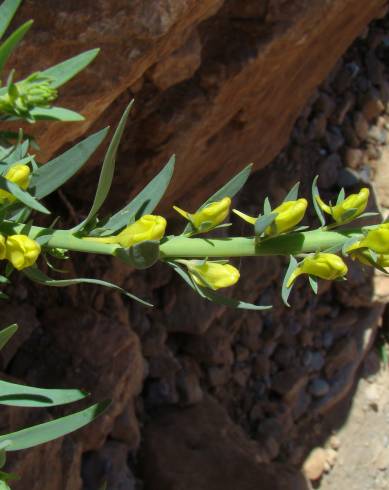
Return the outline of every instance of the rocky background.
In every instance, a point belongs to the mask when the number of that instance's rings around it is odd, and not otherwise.
[[[255,490],[260,480],[263,489],[309,489],[300,469],[310,450],[322,444],[330,432],[335,407],[351,391],[360,366],[375,337],[389,289],[386,277],[374,276],[351,262],[348,284],[322,284],[316,297],[301,280],[291,295],[292,309],[284,308],[280,299],[280,283],[286,261],[275,258],[245,260],[239,264],[243,280],[230,292],[236,297],[274,306],[268,313],[233,311],[201,301],[162,265],[143,272],[132,272],[105,258],[75,256],[68,268],[76,275],[92,275],[117,282],[157,305],[151,311],[93,286],[57,290],[39,289],[16,279],[9,291],[12,300],[0,312],[1,324],[17,321],[23,328],[1,356],[5,376],[44,386],[78,386],[92,391],[95,399],[112,398],[111,410],[87,429],[72,436],[10,458],[10,469],[23,476],[14,490],[96,490],[107,480],[109,490]],[[136,107],[121,148],[117,179],[108,210],[122,203],[157,171],[172,152],[177,152],[177,173],[164,205],[165,211],[173,200],[186,208],[193,208],[247,162],[253,160],[257,170],[234,205],[246,212],[257,212],[266,194],[276,203],[298,179],[307,197],[313,176],[320,174],[319,184],[324,197],[329,198],[343,186],[350,192],[374,182],[378,193],[372,193],[371,208],[389,207],[385,178],[389,171],[389,78],[389,18],[385,16],[384,1],[373,0],[362,6],[356,0],[304,1],[249,1],[191,0],[83,2],[60,1],[53,12],[48,1],[26,0],[17,21],[30,17],[37,19],[34,33],[14,60],[22,74],[40,61],[48,65],[87,47],[102,46],[102,54],[85,75],[64,90],[63,104],[84,112],[88,120],[83,124],[39,126],[35,130],[47,157],[78,138],[83,132],[116,121],[126,102],[135,95]],[[68,222],[81,217],[93,194],[99,160],[97,156],[86,170],[48,204]],[[2,409],[3,431],[49,417],[49,413]],[[308,479],[317,480],[332,454],[316,448],[303,465]],[[235,234],[249,232],[240,222],[234,222]],[[178,221],[171,217],[170,225],[174,230]]]

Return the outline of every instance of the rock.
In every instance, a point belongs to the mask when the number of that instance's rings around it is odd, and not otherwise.
[[[180,47],[169,56],[159,61],[151,70],[150,77],[159,90],[163,91],[170,87],[179,83],[192,77],[195,72],[199,67],[201,63],[201,42],[197,30],[195,30],[186,41],[184,45]]]
[[[270,371],[270,361],[268,357],[264,354],[260,353],[255,356],[253,366],[253,372],[256,376],[261,377],[265,377],[269,375]]]
[[[329,442],[331,448],[335,450],[336,451],[338,451],[341,445],[341,442],[339,438],[335,435],[332,435]]]
[[[197,361],[209,364],[232,364],[234,359],[234,355],[232,350],[230,337],[226,333],[224,329],[215,323],[203,336],[193,336],[185,341],[184,349],[187,353],[193,355]]]
[[[378,388],[376,384],[367,384],[365,392],[365,397],[369,408],[375,411],[378,411],[380,406],[380,400],[381,396]]]
[[[327,131],[325,135],[325,140],[328,147],[331,153],[336,153],[343,146],[345,142],[345,138],[343,136],[341,131],[338,127],[334,126]]]
[[[243,324],[240,331],[240,341],[242,344],[253,352],[258,351],[262,344],[262,339],[261,341],[260,335],[262,331],[262,319],[258,316],[250,315],[246,321]]]
[[[368,136],[369,132],[369,125],[366,119],[362,113],[360,112],[355,112],[353,116],[353,119],[354,127],[357,137],[361,139],[362,140],[366,140]]]
[[[308,380],[304,370],[301,368],[293,368],[281,372],[275,375],[272,379],[271,385],[271,389],[278,394],[283,396],[286,400],[290,400],[294,398],[305,386]]]
[[[190,358],[184,358],[180,360],[182,368],[179,372],[177,378],[177,386],[180,397],[180,402],[184,405],[190,405],[201,402],[203,394],[199,379],[199,368],[196,362]]]
[[[320,175],[319,182],[320,187],[324,189],[328,189],[335,185],[338,179],[339,172],[342,165],[341,160],[338,154],[334,153],[323,160],[320,164],[318,170],[318,174]]]
[[[230,366],[225,365],[223,366],[210,366],[208,369],[208,376],[209,382],[211,386],[219,386],[223,385],[227,383],[230,377]]]
[[[265,464],[257,445],[246,437],[240,428],[229,419],[225,411],[212,398],[206,397],[202,403],[181,411],[171,409],[155,414],[145,426],[143,450],[140,455],[141,466],[145,469],[152,467],[154,471],[144,471],[144,483],[147,490],[227,490],[256,490],[260,481],[262,490],[306,490],[304,479],[298,471],[287,465],[277,463]]]
[[[350,148],[348,147],[345,152],[345,162],[347,166],[353,169],[358,169],[363,163],[364,153],[362,150],[355,148]]]
[[[345,365],[351,362],[356,358],[357,352],[357,345],[356,340],[353,336],[349,338],[345,338],[338,340],[334,347],[330,351],[328,354],[325,369],[326,376],[330,379],[334,376],[335,373]]]
[[[111,437],[117,441],[125,443],[129,450],[137,450],[139,447],[141,439],[139,424],[135,411],[135,405],[133,400],[131,400],[120,415],[116,418],[111,433]]]
[[[88,391],[93,392],[93,397],[98,400],[113,399],[110,409],[100,416],[98,421],[75,434],[75,440],[82,440],[84,450],[99,448],[111,431],[117,416],[121,414],[132,398],[140,392],[143,384],[144,366],[139,340],[128,325],[122,324],[94,311],[88,307],[79,308],[57,307],[45,312],[42,319],[42,327],[46,334],[46,341],[38,342],[26,342],[16,357],[13,364],[13,375],[23,376],[26,381],[34,385],[67,386],[79,386]],[[30,356],[30,362],[26,364],[26,357]],[[90,339],[97,339],[93,343]],[[77,328],[73,328],[76,323]]]
[[[309,392],[314,396],[319,398],[320,397],[324,396],[329,392],[330,388],[329,384],[324,379],[320,378],[315,378],[317,379],[312,380],[310,384],[309,385]]]
[[[367,95],[366,95],[362,103],[362,107],[361,111],[367,121],[371,122],[378,118],[385,108],[384,103],[381,101],[379,93],[376,91],[372,91]]]
[[[357,11],[347,0],[339,0],[326,3],[294,0],[281,8],[279,2],[271,3],[265,17],[274,27],[274,35],[258,38],[257,16],[247,17],[241,24],[225,14],[226,3],[221,0],[150,0],[146,10],[143,2],[139,0],[124,5],[121,0],[103,0],[91,8],[89,2],[82,2],[74,13],[65,0],[57,0],[55,13],[47,13],[40,0],[23,3],[15,23],[19,25],[26,19],[35,18],[34,33],[26,46],[16,51],[13,63],[21,77],[29,70],[49,66],[88,48],[100,47],[103,53],[76,81],[61,91],[61,105],[79,110],[86,116],[85,122],[65,126],[61,124],[37,125],[32,129],[47,157],[81,136],[88,128],[105,125],[118,120],[119,114],[130,96],[127,91],[148,76],[149,69],[162,70],[157,82],[164,86],[174,84],[161,93],[145,82],[137,94],[137,103],[119,155],[120,181],[131,182],[131,188],[115,183],[111,198],[112,206],[122,205],[130,193],[143,186],[146,178],[155,173],[173,152],[177,153],[178,166],[164,207],[178,201],[189,209],[193,208],[241,168],[244,162],[255,161],[257,168],[265,166],[286,143],[295,120],[309,97],[355,37],[381,10],[383,0],[372,0]],[[86,177],[68,187],[71,195],[85,201],[92,195],[94,183],[92,177],[100,160],[96,158],[84,171]],[[197,41],[187,41],[198,29],[202,40],[201,63],[199,67],[199,49]],[[278,63],[280,45],[285,47],[283,54],[284,63]],[[175,55],[186,67],[173,66]],[[284,89],[285,79],[289,84],[290,97]],[[173,73],[171,80],[162,78],[168,71]],[[158,67],[158,63],[171,65],[171,69]],[[276,125],[269,123],[277,113]],[[188,76],[192,77],[181,83],[176,82]],[[278,95],[264,98],[263,93]],[[50,50],[45,49],[50,38]]]
[[[127,464],[128,448],[125,444],[114,441],[109,441],[98,451],[94,451],[87,454],[84,459],[82,475],[84,484],[83,490],[95,490],[102,487],[104,482],[110,490],[135,490],[136,486],[136,481]]]
[[[326,460],[330,466],[331,468],[335,466],[337,460],[338,454],[336,450],[332,448],[328,448],[327,450],[326,448]]]
[[[323,473],[325,468],[326,458],[326,451],[322,448],[314,448],[308,456],[303,465],[303,471],[308,480],[315,481],[320,479]]]

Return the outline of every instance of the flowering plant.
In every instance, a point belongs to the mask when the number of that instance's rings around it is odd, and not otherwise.
[[[321,224],[315,230],[301,225],[308,206],[308,200],[298,196],[299,184],[295,185],[280,203],[273,210],[269,198],[265,199],[262,212],[256,218],[234,209],[235,214],[252,226],[247,236],[213,238],[208,233],[231,224],[225,222],[229,217],[232,200],[249,178],[252,165],[247,166],[193,212],[173,207],[186,221],[181,234],[166,235],[167,219],[154,213],[172,178],[175,162],[174,156],[134,199],[110,216],[102,216],[100,210],[108,195],[114,174],[116,155],[132,105],[132,101],[126,109],[115,131],[103,161],[99,180],[90,210],[85,219],[71,229],[35,226],[34,221],[35,213],[51,214],[43,201],[79,171],[107,136],[108,128],[91,135],[42,166],[31,151],[31,141],[22,134],[1,133],[0,152],[0,284],[5,288],[15,269],[37,284],[60,287],[78,283],[92,283],[113,289],[147,306],[153,305],[117,285],[94,278],[55,279],[47,275],[41,267],[52,255],[66,260],[68,252],[109,255],[135,269],[149,268],[159,261],[172,268],[194,291],[206,300],[237,308],[256,310],[269,309],[272,305],[256,305],[221,294],[218,290],[233,286],[241,278],[238,268],[229,262],[232,258],[274,255],[289,256],[290,262],[284,278],[281,295],[287,306],[291,289],[301,276],[307,277],[314,292],[318,290],[318,280],[346,280],[348,269],[344,259],[348,257],[384,271],[389,264],[389,222],[372,226],[347,228],[349,223],[372,213],[365,213],[369,196],[367,187],[346,198],[344,190],[340,191],[335,205],[324,203],[319,194],[316,177],[312,186],[312,203]],[[90,63],[98,52],[92,50],[14,83],[14,71],[9,74],[6,84],[0,87],[0,121],[24,119],[32,123],[41,119],[68,121],[82,120],[82,115],[54,105],[59,87]],[[7,452],[31,447],[64,435],[90,422],[108,406],[106,401],[67,416],[13,433],[0,436],[0,465],[4,465]],[[78,401],[88,395],[80,390],[53,390],[36,388],[0,381],[0,404],[31,407],[48,407]],[[27,22],[10,35],[0,46],[0,74],[12,51],[30,28],[32,22]],[[5,0],[0,6],[0,38],[5,32],[21,0]],[[16,333],[17,325],[11,325],[0,331],[0,349]],[[0,471],[0,488],[7,489],[12,475]],[[326,225],[325,213],[333,220]],[[4,289],[0,297],[7,298]]]

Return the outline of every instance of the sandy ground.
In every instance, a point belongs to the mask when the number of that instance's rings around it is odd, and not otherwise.
[[[333,436],[338,446],[331,469],[327,463],[326,469],[320,481],[312,486],[321,490],[368,490],[389,489],[389,369],[381,366],[377,372],[378,356],[374,351],[367,359],[362,375],[352,399],[351,406],[348,407],[348,415],[344,423]],[[327,446],[331,446],[329,440]]]

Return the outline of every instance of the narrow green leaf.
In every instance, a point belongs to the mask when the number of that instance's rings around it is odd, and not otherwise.
[[[128,116],[133,104],[132,100],[127,107],[116,129],[107,151],[104,159],[97,187],[93,203],[90,212],[83,222],[72,230],[75,231],[87,225],[90,221],[94,219],[97,213],[103,204],[109,192],[112,183],[115,167],[116,156],[120,141],[124,131]]]
[[[36,198],[40,199],[48,195],[61,186],[68,180],[85,164],[101,143],[105,137],[109,128],[106,128],[93,134],[77,144],[56,158],[41,166],[35,171],[32,174],[30,185]]]
[[[33,22],[34,21],[30,20],[23,24],[8,37],[0,46],[0,73],[1,73],[9,57],[17,45],[23,38],[27,32],[30,28]]]
[[[152,213],[162,198],[171,180],[173,174],[175,163],[175,156],[173,155],[165,166],[149,183],[134,199],[121,210],[112,216],[104,225],[104,231],[101,236],[113,234],[130,223],[141,217],[142,215]]]
[[[8,382],[0,380],[0,405],[4,405],[24,407],[47,407],[67,404],[78,401],[87,397],[89,393],[76,389],[46,389],[27,386]]]
[[[344,188],[342,188],[339,193],[337,199],[336,205],[338,205],[342,203],[344,201],[345,197],[345,192]]]
[[[185,271],[177,264],[172,261],[167,261],[172,268],[177,272],[184,281],[202,297],[212,302],[230,307],[240,309],[261,311],[259,310],[266,310],[272,308],[272,306],[259,305],[255,305],[250,303],[241,301],[233,298],[226,297],[209,289],[198,286],[197,284],[193,282],[189,274]]]
[[[229,181],[220,189],[215,193],[208,199],[203,204],[199,209],[204,208],[207,204],[218,201],[226,197],[232,198],[240,191],[247,181],[252,169],[253,164],[249,164]]]
[[[287,284],[289,280],[291,275],[294,271],[297,268],[298,264],[297,260],[291,255],[289,265],[283,280],[281,296],[286,306],[290,306],[288,302],[288,299],[293,286],[287,287]]]
[[[298,198],[298,194],[299,190],[300,182],[297,182],[288,193],[284,199],[283,202],[287,202],[296,200]]]
[[[35,210],[45,214],[50,214],[50,211],[45,207],[31,195],[27,192],[22,189],[16,184],[8,180],[1,176],[0,177],[0,188],[6,190],[15,196],[20,202],[24,204],[28,207]]]
[[[311,287],[311,288],[315,295],[317,295],[318,291],[318,282],[317,278],[314,277],[310,275],[308,277],[309,283]]]
[[[266,215],[270,214],[272,210],[269,198],[267,196],[264,201],[264,208],[263,206],[264,211],[264,215]]]
[[[15,451],[29,448],[56,439],[83,427],[90,423],[106,410],[109,404],[108,401],[96,404],[82,411],[41,424],[36,425],[13,433],[6,434],[0,437],[0,443],[4,440],[10,440],[11,444],[5,449],[8,451]]]
[[[0,38],[3,36],[16,12],[21,3],[22,0],[4,0],[0,7]]]
[[[278,214],[279,213],[270,213],[272,214],[265,215],[258,218],[255,223],[254,227],[255,231],[255,235],[259,237],[265,230],[265,229],[273,223]]]
[[[316,197],[320,197],[317,185],[317,182],[319,177],[318,175],[313,179],[312,188],[312,199],[315,210],[319,220],[322,226],[325,226],[326,221],[323,213],[318,203]]]
[[[237,174],[221,188],[204,202],[198,209],[196,212],[202,209],[209,204],[220,200],[226,197],[234,197],[241,189],[247,181],[252,169],[253,164],[249,164],[241,171]],[[188,223],[185,228],[183,233],[186,233],[192,230],[192,227],[190,223]]]
[[[119,292],[127,297],[137,301],[146,306],[152,307],[153,305],[141,299],[118,286],[109,282],[101,280],[90,278],[78,278],[58,280],[52,279],[44,274],[43,272],[36,268],[31,267],[23,270],[23,273],[31,280],[40,284],[52,287],[65,287],[78,284],[93,284],[103,286],[114,290]]]
[[[57,88],[64,84],[76,75],[92,62],[97,55],[101,49],[93,49],[84,52],[63,62],[60,63],[41,72],[45,76],[50,77],[53,81],[51,85],[52,87]]]
[[[18,325],[16,324],[12,324],[7,327],[1,330],[0,333],[0,350],[2,350],[7,343],[11,339],[18,329]]]
[[[34,120],[53,120],[65,122],[77,122],[82,121],[86,118],[80,114],[76,112],[62,107],[53,106],[51,107],[36,107],[30,110],[29,113]]]

